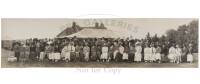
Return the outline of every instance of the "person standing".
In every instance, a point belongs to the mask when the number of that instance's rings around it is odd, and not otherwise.
[[[40,52],[41,51],[40,48],[41,45],[39,41],[37,42],[36,43],[36,60],[39,60]]]
[[[159,63],[161,63],[161,53],[160,55],[161,51],[161,47],[158,45],[157,44],[155,56],[155,61]]]
[[[88,62],[89,60],[90,46],[89,48],[88,44],[84,44],[86,45],[83,47],[83,52],[85,61]]]
[[[182,52],[181,47],[180,49],[179,45],[176,45],[176,53],[175,51],[176,55],[175,59],[177,64],[181,63],[182,62],[181,58]]]
[[[175,60],[176,50],[173,44],[169,49],[168,59],[169,59],[171,63],[175,63]]]
[[[168,49],[166,45],[164,43],[161,48],[161,61],[163,62],[167,62],[168,60],[167,56],[168,54]]]
[[[97,47],[93,44],[91,48],[91,58],[90,56],[91,60],[92,61],[96,61],[97,59]]]
[[[187,62],[187,56],[188,50],[185,45],[183,45],[182,52],[182,62]]]
[[[61,58],[61,55],[59,51],[59,47],[58,44],[55,44],[54,47],[54,62],[58,62]]]
[[[189,47],[187,57],[187,62],[192,63],[193,61],[192,48],[192,44],[189,44]]]
[[[148,45],[147,43],[144,50],[144,61],[146,62],[150,62],[151,53],[151,49]]]
[[[129,55],[128,57],[129,50],[129,47],[127,43],[124,47],[124,51],[122,59],[123,59],[123,61],[127,62],[128,60]]]
[[[136,45],[135,50],[136,48],[136,51],[134,61],[137,62],[141,62],[142,57],[141,52],[142,52],[142,48],[140,42],[137,42]]]
[[[80,61],[80,49],[81,49],[79,45],[77,43],[75,46],[75,62]]]
[[[151,45],[151,50],[150,55],[151,53],[150,58],[150,62],[155,62],[156,61],[155,57],[156,51],[156,49],[152,43]]]
[[[104,42],[103,48],[102,46],[102,51],[101,58],[102,62],[106,62],[108,58],[108,48],[106,44]]]
[[[72,42],[70,48],[70,57],[72,61],[76,61],[76,52],[75,54],[76,49],[74,43],[75,42]]]
[[[21,62],[25,63],[24,62],[26,61],[25,50],[26,45],[22,43],[20,47],[20,58]]]
[[[30,48],[29,44],[26,44],[25,49],[25,60],[26,62],[29,61],[30,52]]]
[[[119,61],[117,56],[119,52],[119,47],[117,42],[114,42],[113,50],[114,50],[113,54],[113,58],[116,62]]]
[[[131,43],[129,53],[129,57],[128,58],[130,62],[134,62],[135,53],[136,51],[133,43],[132,45]]]
[[[19,62],[20,51],[20,47],[19,43],[16,43],[13,48],[15,55],[16,59],[17,57],[17,62]]]
[[[64,58],[65,61],[68,62],[71,60],[70,57],[70,49],[71,47],[69,43],[67,44],[69,45],[65,45],[61,52],[61,57]]]
[[[30,57],[31,61],[35,61],[36,57],[36,48],[34,43],[32,43],[30,47]]]

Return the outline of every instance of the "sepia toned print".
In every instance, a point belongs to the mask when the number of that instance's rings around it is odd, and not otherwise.
[[[91,19],[73,19],[69,18],[57,19],[44,19],[40,18],[36,19],[22,18],[3,18],[1,23],[2,27],[2,31],[1,66],[3,68],[17,68],[40,67],[97,67],[136,68],[198,68],[198,19],[194,18],[111,18],[103,19],[105,18]]]

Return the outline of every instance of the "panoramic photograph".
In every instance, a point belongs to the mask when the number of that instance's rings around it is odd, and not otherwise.
[[[2,44],[1,51],[1,68],[51,68],[49,67],[58,68],[74,68],[78,67],[85,68],[154,68],[198,68],[198,28],[199,22],[198,18],[86,18],[82,19],[78,18],[1,18],[1,40]]]

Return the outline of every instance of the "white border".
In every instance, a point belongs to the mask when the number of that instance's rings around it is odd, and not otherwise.
[[[93,0],[69,0],[71,1],[63,0],[0,0],[0,12],[1,18],[76,18],[83,15],[93,14],[94,15],[114,15],[119,16],[125,18],[200,18],[200,13],[199,9],[200,7],[199,0],[97,0],[99,1]],[[24,84],[31,83],[29,84],[44,83],[52,84],[59,83],[78,83],[76,84],[83,83],[97,83],[101,84],[106,83],[118,83],[120,84],[128,82],[133,83],[138,83],[136,84],[142,83],[146,84],[153,83],[153,84],[160,83],[166,84],[173,83],[180,84],[178,83],[184,84],[188,84],[190,83],[195,84],[199,84],[200,72],[199,68],[188,68],[184,69],[176,68],[132,68],[133,69],[127,68],[121,69],[121,72],[118,74],[107,73],[103,72],[99,73],[85,72],[75,72],[78,70],[75,68],[24,68],[26,69],[13,68],[1,69],[0,70],[0,84],[11,84],[15,83]],[[92,16],[91,18],[107,18],[104,16]]]

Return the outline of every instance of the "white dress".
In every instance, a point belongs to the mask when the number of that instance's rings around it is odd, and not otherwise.
[[[147,60],[145,61],[150,60],[151,54],[151,48],[147,47],[144,49],[144,60]]]
[[[175,51],[176,56],[175,54],[176,59],[180,59],[182,54],[182,50],[180,48],[176,48],[176,53]]]
[[[62,57],[66,60],[66,59],[70,60],[70,47],[72,46],[66,46],[62,49],[61,56]]]
[[[54,53],[54,58],[55,60],[59,60],[61,57],[60,53]]]
[[[84,59],[89,60],[89,56],[90,48],[87,46],[83,48],[83,52],[85,56]]]
[[[103,48],[102,46],[102,52],[101,59],[108,59],[108,47],[104,46]]]
[[[136,51],[134,61],[141,61],[141,56],[142,58],[141,54],[142,48],[141,46],[137,46],[136,49]]]
[[[193,62],[193,56],[190,52],[188,55],[187,53],[187,62]]]
[[[161,53],[161,49],[159,48],[160,47],[156,48],[155,60],[161,60],[161,56],[160,51]]]
[[[151,53],[150,58],[151,61],[155,61],[156,59],[156,51],[155,47],[151,47],[150,49]]]
[[[40,56],[39,59],[42,60],[44,59],[45,55],[45,53],[44,52],[40,52]]]
[[[171,60],[174,60],[176,55],[176,49],[174,47],[170,47],[169,52],[168,58]]]

